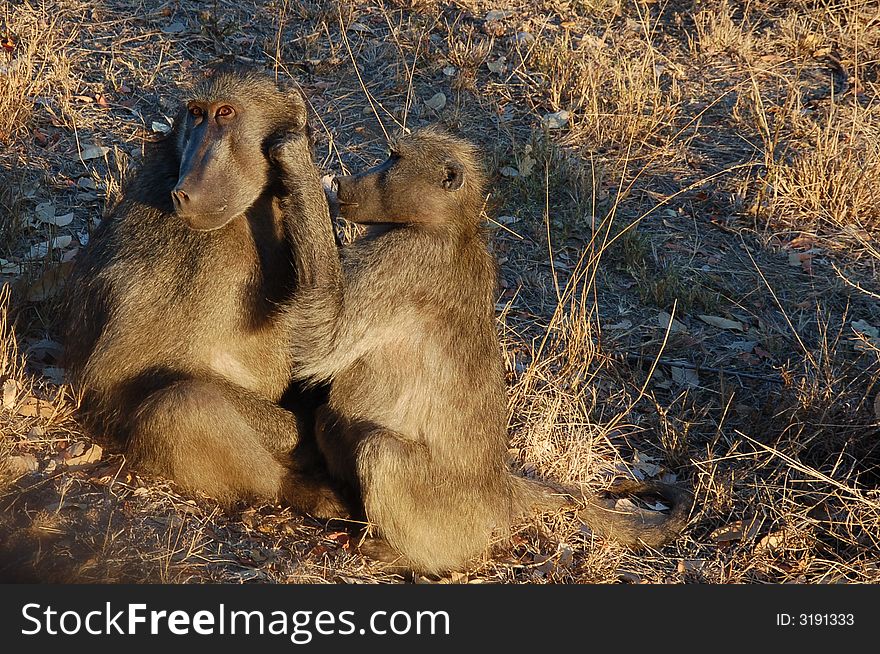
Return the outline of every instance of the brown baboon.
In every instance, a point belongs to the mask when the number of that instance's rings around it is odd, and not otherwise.
[[[72,273],[66,323],[66,360],[73,386],[83,395],[81,416],[94,433],[122,437],[128,457],[137,467],[170,477],[183,486],[229,503],[240,498],[285,499],[297,508],[320,516],[341,512],[340,500],[323,478],[306,474],[305,463],[289,460],[301,433],[313,433],[307,410],[298,417],[276,405],[291,381],[293,360],[287,353],[298,334],[285,320],[296,281],[291,235],[285,228],[280,207],[281,183],[268,155],[273,140],[286,134],[288,148],[301,151],[297,166],[285,172],[297,182],[294,195],[286,194],[286,215],[297,220],[330,223],[326,199],[312,157],[304,99],[298,91],[281,89],[269,78],[257,72],[230,68],[216,71],[196,86],[168,139],[154,145],[118,203],[102,223]]]
[[[316,437],[332,474],[358,488],[368,520],[377,526],[380,538],[365,540],[367,553],[421,572],[434,573],[456,569],[487,548],[492,531],[535,509],[553,509],[575,502],[570,496],[512,474],[507,466],[506,391],[494,313],[496,267],[479,224],[485,186],[475,146],[431,127],[398,140],[388,161],[359,175],[336,178],[335,202],[342,216],[354,222],[384,226],[337,254],[330,226],[308,215],[291,229],[298,230],[298,262],[310,283],[299,286],[300,300],[292,305],[297,333],[306,336],[294,344],[297,375],[315,381],[332,381],[328,402],[317,410]],[[614,514],[612,500],[589,498],[579,514],[596,531],[632,545],[658,546],[682,529],[690,506],[687,493],[661,484],[628,483],[616,489],[625,492],[655,493],[673,500],[672,514]],[[283,176],[301,165],[293,149],[281,144],[276,153]]]

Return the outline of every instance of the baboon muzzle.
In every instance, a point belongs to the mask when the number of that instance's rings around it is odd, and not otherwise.
[[[209,231],[223,226],[234,216],[229,209],[224,176],[224,143],[206,127],[201,125],[193,129],[182,154],[178,182],[171,192],[172,201],[176,214],[192,228],[202,231]]]

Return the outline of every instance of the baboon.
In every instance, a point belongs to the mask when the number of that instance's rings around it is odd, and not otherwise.
[[[507,465],[506,392],[501,353],[495,326],[496,267],[480,225],[484,180],[475,146],[437,129],[427,128],[395,141],[389,160],[359,175],[337,177],[330,201],[348,221],[382,227],[338,253],[329,224],[306,214],[295,239],[304,284],[298,287],[299,300],[290,306],[301,338],[294,343],[295,375],[314,382],[332,381],[328,401],[317,410],[316,436],[331,473],[358,490],[368,521],[378,527],[379,538],[364,539],[365,553],[414,571],[436,573],[458,569],[488,547],[492,530],[508,528],[513,520],[536,509],[550,510],[576,502],[569,492],[513,475]],[[671,515],[613,513],[613,501],[594,496],[586,500],[578,515],[595,531],[633,545],[657,546],[675,535],[685,524],[690,505],[688,493],[662,484],[626,482],[617,491],[657,494],[673,501]],[[275,154],[284,177],[301,165],[294,148],[281,143]]]
[[[227,504],[245,498],[288,501],[300,510],[328,517],[344,512],[343,500],[319,473],[309,474],[307,440],[303,457],[290,457],[302,434],[312,434],[307,407],[298,416],[276,405],[292,378],[291,342],[299,335],[285,319],[296,283],[292,238],[282,219],[280,195],[285,195],[286,216],[299,221],[330,222],[326,199],[313,158],[304,99],[298,91],[283,89],[263,74],[242,68],[221,68],[199,82],[180,112],[170,136],[145,154],[143,166],[125,189],[121,200],[102,222],[72,273],[66,313],[66,363],[74,389],[82,395],[80,416],[94,434],[121,437],[128,458],[137,468],[167,476],[189,490],[201,491]],[[294,195],[285,192],[268,156],[271,143],[286,134],[288,149],[302,151],[296,167],[286,169],[287,181],[296,180]]]

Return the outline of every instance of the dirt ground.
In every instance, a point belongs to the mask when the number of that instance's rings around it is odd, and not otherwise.
[[[601,490],[619,476],[662,479],[692,488],[697,502],[682,538],[658,551],[634,553],[590,534],[568,515],[543,516],[526,523],[471,570],[439,580],[446,583],[791,583],[880,582],[880,282],[880,7],[875,0],[503,0],[271,1],[9,0],[0,11],[0,302],[0,548],[5,578],[94,581],[373,583],[402,581],[352,552],[349,533],[274,506],[242,506],[226,512],[209,499],[181,494],[170,482],[128,470],[121,455],[83,433],[72,417],[74,403],[64,382],[57,311],[66,272],[149,142],[167,133],[187,82],[211,64],[233,59],[297,81],[310,100],[321,168],[338,174],[382,159],[388,133],[438,122],[482,145],[492,188],[486,215],[502,277],[496,310],[509,378],[510,464],[522,473]]]

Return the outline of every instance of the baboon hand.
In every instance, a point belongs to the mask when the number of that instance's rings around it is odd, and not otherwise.
[[[307,133],[302,130],[290,130],[278,137],[269,147],[269,157],[272,162],[279,167],[283,177],[307,166],[312,166],[311,145]]]
[[[340,207],[337,195],[338,188],[338,184],[335,176],[331,174],[322,176],[321,181],[324,192],[327,198],[328,203],[331,216],[336,217],[340,215],[339,208]]]

